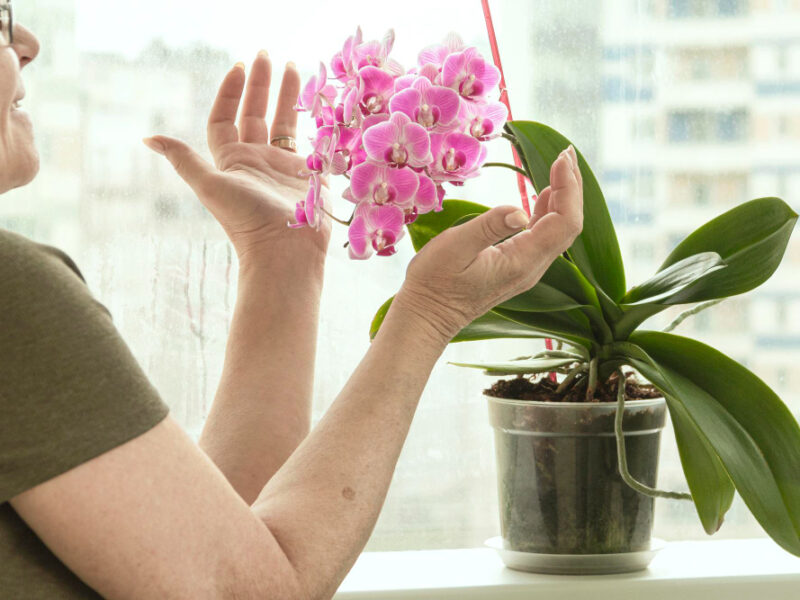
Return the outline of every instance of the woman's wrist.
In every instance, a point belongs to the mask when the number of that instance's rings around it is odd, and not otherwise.
[[[404,287],[397,293],[381,330],[382,331],[389,325],[401,326],[409,336],[416,338],[424,346],[439,355],[461,328],[455,324],[456,319],[446,317],[442,308],[421,295],[409,290]]]
[[[264,239],[246,245],[233,244],[239,259],[239,275],[256,276],[284,273],[299,278],[322,278],[327,255],[327,240],[322,232],[299,230],[288,230],[287,235]]]

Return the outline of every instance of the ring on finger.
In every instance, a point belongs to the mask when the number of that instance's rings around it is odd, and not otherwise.
[[[283,136],[276,136],[270,139],[270,145],[292,152],[297,152],[297,146],[295,137],[282,135]]]

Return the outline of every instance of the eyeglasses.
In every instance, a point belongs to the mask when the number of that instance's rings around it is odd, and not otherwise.
[[[10,2],[5,2],[0,5],[0,44],[9,45],[13,44],[13,10]]]

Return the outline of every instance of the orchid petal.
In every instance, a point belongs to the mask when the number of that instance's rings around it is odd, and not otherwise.
[[[431,83],[436,84],[440,83],[441,74],[440,67],[436,65],[431,63],[427,63],[420,68],[419,72],[419,76],[428,79]]]
[[[351,173],[350,186],[351,195],[354,200],[359,202],[372,196],[372,192],[376,181],[380,172],[380,167],[373,163],[365,162],[354,168]]]
[[[457,90],[458,85],[463,77],[467,59],[463,51],[449,55],[443,64],[441,73],[442,81],[442,85],[453,88]]]
[[[409,152],[409,165],[420,167],[424,166],[431,161],[430,150],[430,140],[428,132],[420,125],[416,123],[409,123],[405,125],[403,132],[406,142],[406,147]],[[404,113],[395,113],[399,115]]]
[[[432,180],[427,176],[420,174],[418,178],[419,180],[418,188],[414,198],[414,204],[420,214],[425,214],[435,209],[438,204],[438,197],[436,187]]]
[[[420,92],[413,86],[395,94],[390,101],[389,106],[391,112],[402,112],[410,118],[414,119],[415,110],[419,107],[422,97]]]
[[[395,196],[393,200],[393,204],[403,205],[410,204],[418,189],[419,179],[416,173],[411,169],[407,167],[398,169],[394,168],[384,167],[382,175],[386,183],[393,189]]]
[[[395,113],[388,122],[375,125],[369,128],[363,135],[363,144],[369,158],[380,162],[384,162],[386,151],[391,148],[400,135],[401,130],[395,118],[397,116],[402,116],[408,118],[402,113]]]
[[[370,233],[367,229],[365,217],[361,216],[356,216],[350,225],[348,231],[348,251],[350,258],[358,260],[363,260],[370,257],[373,252]]]

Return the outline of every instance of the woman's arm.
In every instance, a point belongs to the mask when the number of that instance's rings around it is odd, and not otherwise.
[[[255,60],[245,87],[244,65],[238,64],[225,77],[209,117],[208,139],[216,165],[211,166],[183,143],[160,135],[145,141],[153,149],[165,155],[221,224],[234,245],[240,262],[237,298],[220,383],[199,444],[248,504],[253,502],[262,488],[309,432],[319,306],[329,231],[327,227],[320,231],[288,229],[296,202],[304,198],[308,183],[297,175],[306,166],[303,157],[269,145],[270,136],[296,136],[297,113],[294,108],[300,89],[300,77],[292,65],[287,65],[278,97],[274,121],[268,130],[265,119],[271,79],[271,63],[263,51]],[[238,129],[235,122],[241,104]]]
[[[200,447],[208,454],[247,503],[252,504],[266,483],[281,466],[309,432],[320,298],[325,255],[301,243],[277,245],[262,262],[242,264],[239,273],[237,298],[227,345],[223,371],[215,399],[200,440]]]

